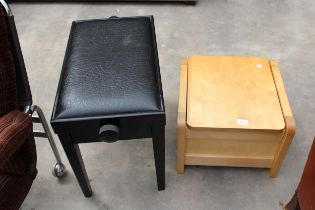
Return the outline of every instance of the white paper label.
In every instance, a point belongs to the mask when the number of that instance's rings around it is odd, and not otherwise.
[[[241,125],[248,125],[249,123],[249,121],[245,119],[237,119],[236,122],[236,124]]]

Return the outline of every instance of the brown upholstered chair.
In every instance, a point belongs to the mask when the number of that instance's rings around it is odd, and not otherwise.
[[[300,182],[296,191],[294,195],[290,201],[284,208],[286,210],[311,210],[315,209],[315,137],[310,151]]]
[[[8,5],[4,0],[0,0],[1,18],[2,23],[1,30],[1,36],[3,36],[3,40],[0,40],[7,45],[7,49],[11,57],[4,57],[1,62],[8,62],[9,58],[11,61],[7,71],[10,72],[15,71],[15,81],[14,85],[17,90],[17,96],[14,103],[12,100],[10,104],[17,103],[16,108],[30,115],[32,118],[33,123],[39,123],[43,126],[43,131],[37,130],[33,130],[34,137],[38,137],[47,138],[49,142],[57,162],[56,163],[53,168],[53,174],[57,177],[61,177],[66,173],[65,167],[62,162],[58,151],[46,120],[44,115],[40,107],[33,104],[32,97],[24,62],[23,55],[21,50],[18,36],[15,25],[14,17]],[[6,53],[4,49],[1,44],[0,53]],[[6,88],[13,88],[11,86]],[[1,65],[5,64],[0,63]]]
[[[34,138],[32,130],[32,120],[29,115],[18,110],[16,80],[16,78],[12,54],[11,54],[9,38],[6,24],[4,18],[2,9],[0,7],[0,44],[1,48],[0,53],[0,161],[0,208],[8,210],[19,208],[27,194],[37,173],[36,166],[36,152]]]
[[[18,209],[24,200],[30,188],[37,173],[36,166],[36,152],[34,136],[48,138],[57,160],[57,164],[54,167],[54,175],[59,176],[63,176],[65,172],[65,168],[61,162],[57,149],[51,135],[46,121],[40,108],[32,104],[32,98],[21,51],[13,16],[7,4],[2,0],[0,0],[0,209],[9,210]],[[44,131],[33,131],[33,122],[43,124]],[[38,116],[32,115],[37,112]]]

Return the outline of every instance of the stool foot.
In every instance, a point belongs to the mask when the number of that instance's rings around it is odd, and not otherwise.
[[[152,128],[152,132],[153,146],[155,163],[157,180],[158,190],[164,190],[165,188],[165,129],[164,125],[162,126],[156,126]]]
[[[181,165],[177,164],[177,173],[179,174],[183,174],[184,172],[184,165]]]
[[[59,137],[61,142],[67,156],[70,164],[76,177],[78,181],[82,191],[86,198],[92,196],[92,190],[90,184],[82,158],[80,150],[78,144],[72,144],[71,138],[69,135],[65,134],[60,134],[58,135]]]

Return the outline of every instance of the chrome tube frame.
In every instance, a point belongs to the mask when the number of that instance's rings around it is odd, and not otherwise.
[[[9,6],[4,0],[0,0],[0,3],[4,9],[7,15],[11,16],[12,14],[11,10]]]
[[[47,138],[49,142],[57,162],[54,166],[52,171],[54,176],[59,177],[61,177],[65,175],[66,171],[66,169],[64,165],[61,160],[59,152],[56,146],[55,142],[51,133],[47,122],[43,112],[41,108],[40,107],[36,105],[31,105],[33,106],[27,106],[24,110],[25,113],[29,114],[32,118],[33,122],[41,124],[44,130],[45,131],[33,130],[33,132],[35,137],[38,137]],[[35,111],[37,115],[34,115]]]

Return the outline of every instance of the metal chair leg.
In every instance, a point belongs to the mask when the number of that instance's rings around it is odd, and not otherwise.
[[[64,165],[61,160],[60,155],[57,148],[52,135],[51,133],[45,117],[42,110],[39,106],[34,105],[30,107],[28,112],[31,116],[34,123],[38,123],[42,124],[44,131],[45,132],[34,130],[34,136],[37,137],[47,138],[48,139],[53,152],[57,162],[54,166],[52,170],[53,175],[57,177],[61,177],[65,175],[66,173],[66,169]],[[33,113],[36,112],[38,116],[33,116]]]

